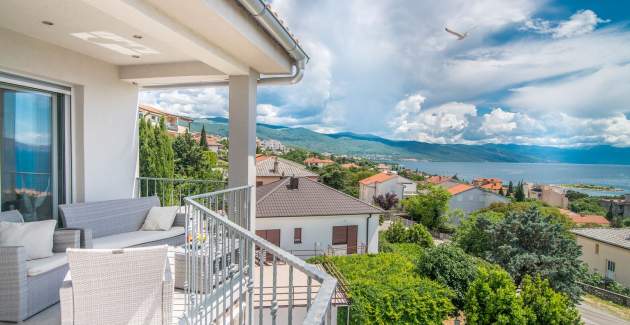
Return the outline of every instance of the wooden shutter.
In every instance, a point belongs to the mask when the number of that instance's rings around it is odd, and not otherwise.
[[[301,244],[302,242],[302,228],[294,228],[294,244]]]
[[[346,244],[347,242],[347,227],[345,226],[333,226],[333,233],[332,244],[335,245],[339,245]]]
[[[354,225],[350,226],[347,226],[347,254],[353,254],[357,253],[358,237],[358,226]]]

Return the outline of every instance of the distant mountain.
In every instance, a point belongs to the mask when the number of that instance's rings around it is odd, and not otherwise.
[[[487,161],[496,162],[519,162],[542,163],[548,162],[602,164],[630,164],[630,148],[621,148],[605,145],[575,148],[560,148],[554,147],[505,144],[466,145],[458,144],[435,144],[415,141],[399,140],[392,140],[369,134],[358,134],[350,132],[345,132],[330,134],[319,133],[305,128],[294,128],[265,124],[257,124],[257,136],[262,139],[276,139],[287,145],[305,148],[312,151],[361,156],[387,160],[412,159],[432,161],[479,162]],[[205,123],[207,132],[227,136],[228,127],[226,118],[196,119],[192,129],[196,131],[201,130],[201,125]]]

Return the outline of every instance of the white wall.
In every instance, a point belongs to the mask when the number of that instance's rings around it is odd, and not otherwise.
[[[73,144],[75,152],[73,162],[75,201],[92,201],[131,197],[137,169],[138,147],[136,124],[138,100],[138,91],[137,87],[119,80],[117,67],[81,54],[32,38],[4,29],[0,30],[0,70],[11,73],[18,73],[38,80],[38,78],[73,86],[72,117],[74,126],[73,131]]]
[[[260,218],[256,219],[256,230],[280,229],[280,247],[287,251],[298,250],[314,250],[316,246],[321,250],[325,249],[332,244],[332,226],[358,225],[358,244],[363,246],[366,242],[366,221],[369,215],[357,215],[355,216],[330,216],[308,217],[294,217]],[[373,253],[378,253],[378,215],[372,215],[369,222],[368,245],[368,252]],[[302,244],[294,244],[294,228],[302,228]]]

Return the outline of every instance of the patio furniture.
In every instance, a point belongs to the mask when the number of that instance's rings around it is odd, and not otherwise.
[[[191,271],[196,267],[196,279],[192,280],[204,284],[200,291],[203,292],[210,291],[215,286],[220,284],[225,279],[232,275],[234,271],[233,267],[240,257],[239,243],[234,243],[233,249],[227,248],[225,252],[226,257],[225,264],[222,259],[222,244],[215,240],[211,246],[206,242],[197,250],[191,251],[188,261],[186,259],[186,252],[183,246],[178,247],[174,249],[174,287],[180,289],[185,289],[186,273],[187,269]],[[207,281],[212,276],[213,281]],[[196,261],[192,258],[196,255]],[[210,249],[213,254],[209,255]],[[188,262],[188,269],[186,266]]]
[[[94,248],[109,249],[146,246],[152,246],[165,244],[175,246],[184,244],[184,239],[185,214],[181,213],[177,214],[171,229],[166,231],[143,231],[141,228],[151,208],[160,206],[160,202],[157,196],[130,199],[124,199],[84,203],[59,205],[60,215],[64,228],[69,229],[79,229],[81,233],[81,248]]]
[[[53,256],[39,259],[27,260],[26,248],[13,246],[7,247],[0,247],[0,321],[19,322],[26,319],[59,301],[59,290],[68,269],[67,259],[65,252],[67,248],[78,248],[80,232],[76,230],[55,230],[53,237]],[[0,221],[23,223],[23,218],[19,211],[0,212]]]
[[[61,320],[63,325],[122,324],[163,325],[172,323],[173,285],[170,268],[167,261],[167,245],[151,247],[107,250],[103,249],[68,249],[68,256],[70,269],[61,289],[59,290],[61,298]]]

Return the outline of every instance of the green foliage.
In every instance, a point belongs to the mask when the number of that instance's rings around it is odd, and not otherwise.
[[[453,310],[453,306],[450,301],[452,294],[451,290],[429,279],[420,277],[415,271],[415,265],[402,255],[390,253],[381,253],[376,255],[355,255],[330,257],[330,259],[344,276],[348,282],[350,290],[349,294],[352,300],[350,320],[352,324],[441,324]]]
[[[475,211],[472,215],[490,212],[498,213],[504,217],[511,213],[517,212],[522,213],[534,208],[538,209],[542,215],[551,217],[554,222],[561,224],[568,228],[572,227],[573,225],[572,221],[557,208],[548,206],[541,202],[542,201],[534,201],[519,202],[503,203],[492,203],[489,207]]]
[[[336,164],[332,164],[323,168],[323,169],[320,173],[320,180],[325,184],[331,187],[339,190],[343,190],[345,184],[344,180],[348,171],[340,168],[340,166]]]
[[[579,258],[581,251],[574,238],[563,225],[556,222],[549,216],[544,216],[536,207],[524,212],[509,213],[507,217],[499,222],[488,225],[482,231],[488,236],[485,255],[486,259],[501,266],[509,272],[519,284],[526,275],[539,275],[549,280],[551,285],[555,290],[565,293],[574,301],[578,300],[582,290],[576,282],[583,271]]]
[[[533,279],[528,275],[524,277],[521,286],[521,291],[520,293],[523,304],[523,308],[526,316],[528,325],[559,325],[582,324],[579,313],[572,303],[565,295],[555,292],[551,287],[548,280],[543,280],[539,275]]]
[[[510,179],[508,186],[508,187],[506,195],[508,196],[512,196],[514,192],[514,188],[513,183]]]
[[[600,206],[599,202],[599,198],[595,197],[586,197],[571,201],[569,205],[569,209],[574,212],[582,214],[587,214],[606,215],[607,210]]]
[[[384,233],[384,238],[387,242],[392,243],[411,243],[419,245],[422,247],[433,247],[433,239],[431,235],[428,231],[424,226],[420,224],[416,224],[408,228],[407,228],[399,221],[395,221]]]
[[[320,169],[316,170],[320,175],[320,180],[325,184],[355,197],[359,197],[359,181],[375,174],[376,172],[364,167],[360,168],[346,169],[341,168],[339,164],[333,164]]]
[[[608,279],[604,277],[598,273],[594,273],[584,272],[580,281],[590,285],[608,290],[626,296],[630,296],[630,288],[624,286],[618,282],[614,280]]]
[[[440,186],[435,186],[429,185],[419,189],[419,194],[403,200],[402,204],[405,209],[414,220],[424,225],[430,229],[436,229],[445,222],[445,213],[448,208],[448,201],[451,196],[450,193]]]
[[[203,150],[208,150],[207,145],[208,147],[207,138],[207,137],[205,129],[205,125],[203,125],[200,134],[200,138],[199,145],[202,149]]]
[[[173,148],[175,155],[175,170],[177,175],[186,178],[191,178],[211,180],[222,180],[222,176],[220,172],[214,172],[212,168],[216,167],[217,161],[217,156],[214,152],[203,150],[196,142],[193,138],[190,133],[186,133],[178,136],[173,143]]]
[[[467,293],[465,301],[464,312],[466,319],[466,324],[471,325],[504,324],[517,324],[522,325],[526,324],[526,319],[521,300],[516,293],[516,288],[510,276],[502,269],[490,267],[492,268],[480,268],[477,278],[471,283]]]
[[[304,160],[305,160],[309,157],[310,153],[310,152],[300,148],[294,148],[294,149],[287,152],[281,156],[282,158],[299,163],[300,164],[304,164]]]
[[[422,275],[426,276],[448,287],[453,290],[455,294],[452,302],[459,310],[464,308],[466,294],[471,283],[476,279],[478,273],[476,262],[473,257],[467,254],[460,248],[456,246],[448,244],[444,244],[426,250],[421,256],[418,263],[418,272]]]
[[[173,178],[174,174],[174,153],[171,144],[171,140],[166,131],[166,127],[163,119],[161,119],[159,125],[153,126],[142,117],[139,122],[139,150],[140,176],[148,177],[169,178]]]
[[[487,232],[490,226],[504,219],[504,215],[501,213],[493,211],[486,211],[488,212],[479,213],[470,215],[468,219],[465,219],[455,233],[454,242],[465,251],[470,254],[479,257],[484,257],[486,251],[490,250],[490,238]]]
[[[580,199],[589,197],[589,195],[588,194],[572,190],[567,190],[565,194],[569,201],[574,201]]]
[[[380,251],[384,253],[393,253],[398,254],[406,258],[416,265],[424,253],[424,249],[420,245],[412,243],[391,243],[385,242]]]

